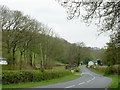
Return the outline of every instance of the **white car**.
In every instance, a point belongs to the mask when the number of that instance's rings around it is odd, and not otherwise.
[[[6,60],[6,58],[0,58],[0,65],[7,65],[8,64]]]
[[[7,65],[7,61],[5,61],[1,60],[0,63],[1,64]]]

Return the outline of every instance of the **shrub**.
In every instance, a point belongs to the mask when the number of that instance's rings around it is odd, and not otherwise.
[[[10,71],[6,70],[3,70],[2,73],[2,83],[3,85],[8,84],[18,83],[25,82],[38,82],[44,80],[48,80],[61,77],[71,74],[72,73],[68,70],[48,70],[50,71],[46,70],[43,72],[42,72],[38,70],[27,71],[13,70],[15,71],[11,70]]]
[[[90,68],[94,68],[94,65],[91,65]]]
[[[33,80],[31,81],[36,82],[44,80],[43,79],[43,73],[42,73],[38,70],[34,70],[33,72],[32,70],[33,76]]]
[[[97,71],[99,71],[99,67],[97,65],[95,69]]]
[[[111,66],[109,66],[105,69],[104,74],[104,75],[108,75],[111,74]]]
[[[75,70],[76,72],[80,72],[80,68],[78,67],[76,67]]]
[[[111,74],[118,74],[118,65],[115,65],[111,67]]]
[[[107,67],[108,66],[99,66],[97,67],[99,72],[105,72],[105,71]]]
[[[105,75],[108,74],[106,75],[111,74],[118,74],[119,72],[119,70],[118,65],[115,65],[111,66],[107,66],[109,67],[105,66],[99,66],[98,69],[99,72],[104,72]]]

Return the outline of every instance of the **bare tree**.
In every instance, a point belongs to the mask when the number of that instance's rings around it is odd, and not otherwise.
[[[106,0],[57,0],[61,5],[62,6],[67,9],[68,17],[68,19],[73,19],[75,17],[79,17],[82,13],[82,20],[90,24],[92,20],[96,22],[96,26],[97,24],[100,28],[98,29],[102,32],[109,31],[118,32],[118,26],[120,22],[119,23],[120,19],[119,21],[120,15],[120,1],[118,0],[106,1],[108,0],[104,1]]]

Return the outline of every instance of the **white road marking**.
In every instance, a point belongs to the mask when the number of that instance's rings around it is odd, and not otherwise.
[[[89,72],[89,76],[90,74],[93,78],[90,80],[89,80],[85,82],[89,82],[95,79],[95,77],[91,74]]]
[[[94,80],[96,78],[94,77],[92,80]]]
[[[84,84],[86,82],[81,82],[83,83],[79,83],[78,85]]]
[[[82,76],[84,73],[81,73]]]
[[[86,74],[90,74],[88,72],[85,72],[81,73],[81,75]]]
[[[91,72],[89,72],[85,69],[82,70],[85,71],[81,73],[81,77],[83,74],[87,74],[91,75],[93,78],[87,81],[86,82],[89,82],[95,79],[95,77],[91,74],[89,73]],[[70,88],[75,86],[76,85],[73,85],[69,86],[64,88]],[[79,83],[78,85],[84,84],[85,82],[81,82],[83,83]]]
[[[93,75],[88,72],[87,73],[87,69],[86,72],[85,72],[80,75],[87,74],[88,74],[92,76],[93,78],[85,82],[89,82],[95,79],[95,77]]]
[[[93,80],[91,80],[86,81],[89,82]]]
[[[74,85],[70,86],[64,88],[70,88],[76,86]]]

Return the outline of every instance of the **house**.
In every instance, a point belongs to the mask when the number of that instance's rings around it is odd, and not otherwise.
[[[94,62],[93,61],[89,61],[88,63],[88,67],[91,67],[89,66],[94,65]]]
[[[97,61],[93,61],[94,65],[96,65],[97,67],[98,63]]]
[[[1,58],[0,56],[0,65],[7,65],[8,64],[6,60],[6,58]]]
[[[88,66],[89,68],[92,64],[93,65],[97,66],[98,65],[97,61],[90,61],[88,62]]]
[[[98,59],[96,60],[98,65],[103,65],[102,62],[102,60]]]

